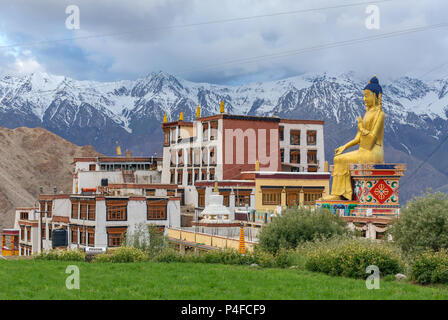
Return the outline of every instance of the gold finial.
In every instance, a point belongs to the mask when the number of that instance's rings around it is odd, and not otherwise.
[[[224,101],[221,100],[220,103],[220,113],[224,113]]]
[[[200,118],[201,114],[201,110],[199,104],[198,105],[196,111],[196,117],[199,118]]]
[[[255,171],[260,171],[260,169],[259,160],[257,159],[255,163]]]
[[[215,181],[214,186],[214,191],[215,193],[219,192],[218,189],[218,183],[219,182]]]
[[[128,148],[125,153],[127,158],[130,158],[132,154],[130,150]]]
[[[163,119],[163,123],[166,123],[167,121],[167,115],[165,112]]]
[[[179,121],[183,121],[183,112],[180,112]]]
[[[116,153],[119,157],[122,153],[121,152],[121,149],[118,143],[118,141],[116,141]]]
[[[324,164],[324,172],[328,172],[328,161],[325,161]]]

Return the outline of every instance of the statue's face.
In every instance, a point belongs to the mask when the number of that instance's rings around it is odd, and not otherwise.
[[[372,91],[368,90],[364,90],[364,98],[363,98],[365,103],[367,107],[373,107],[375,104],[375,95]]]

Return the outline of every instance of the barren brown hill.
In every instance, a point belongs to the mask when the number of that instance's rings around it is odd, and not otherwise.
[[[79,156],[96,156],[100,154],[95,151],[92,146],[78,146],[42,128],[31,128],[21,127],[11,130],[0,126],[0,229],[12,227],[15,207],[32,206],[36,201],[41,185],[46,193],[53,193],[53,187],[57,187],[58,192],[71,193],[72,187],[73,158]]]

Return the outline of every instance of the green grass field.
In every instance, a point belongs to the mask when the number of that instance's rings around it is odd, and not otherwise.
[[[196,299],[200,300],[205,299],[448,299],[448,286],[424,287],[408,283],[381,280],[379,291],[366,289],[365,281],[330,276],[293,269],[257,269],[246,266],[240,266],[193,263],[153,263],[149,262],[120,264],[24,260],[5,261],[0,259],[0,299]],[[80,272],[80,290],[66,290],[65,282],[68,275],[65,271],[68,265],[78,265]]]

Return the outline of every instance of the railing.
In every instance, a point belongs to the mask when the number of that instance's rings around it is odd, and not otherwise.
[[[180,229],[168,228],[168,238],[170,239],[183,241],[188,243],[193,243],[216,248],[225,249],[229,248],[238,250],[239,246],[239,240],[237,239],[203,233],[196,232]],[[255,243],[250,241],[245,241],[245,245],[247,250],[252,250]]]

